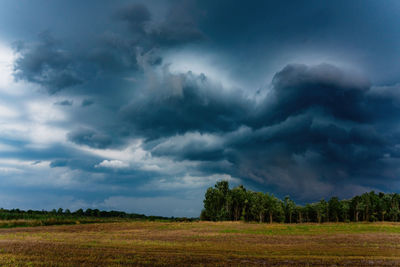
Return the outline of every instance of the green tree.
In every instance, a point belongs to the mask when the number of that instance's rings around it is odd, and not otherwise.
[[[339,197],[332,197],[328,202],[328,209],[329,213],[328,217],[337,222],[339,222],[339,215],[341,211],[341,207],[340,202],[338,198]]]
[[[317,219],[318,223],[320,223],[324,220],[323,219],[328,217],[327,214],[328,207],[328,203],[323,199],[322,200],[315,204],[315,208],[317,215]]]
[[[202,217],[208,218],[214,221],[221,220],[225,220],[229,219],[230,215],[230,210],[228,198],[230,193],[229,187],[229,183],[226,181],[220,181],[215,184],[214,188],[211,187],[207,189],[203,203],[204,203],[204,207],[205,211]]]
[[[344,200],[340,201],[340,210],[341,217],[344,222],[348,222],[349,218],[350,205],[350,201],[348,200]]]
[[[84,214],[84,213],[83,209],[77,209],[79,210],[75,211],[76,215],[79,216],[83,216]]]
[[[400,212],[399,205],[400,199],[400,195],[399,195],[395,193],[394,194],[390,194],[391,198],[391,202],[389,210],[389,216],[390,216],[392,221],[397,221]]]
[[[286,220],[290,223],[292,223],[292,216],[295,211],[296,207],[296,205],[294,201],[289,198],[291,197],[287,196],[286,196],[283,203],[283,207],[285,212],[286,218]]]
[[[385,220],[398,221],[400,216],[400,195],[396,193],[388,194],[381,193],[377,194],[373,191],[365,193],[361,195],[355,196],[350,200],[340,200],[336,197],[332,197],[327,203],[324,199],[316,203],[308,204],[304,206],[296,206],[295,202],[287,195],[283,201],[268,193],[255,192],[246,190],[243,186],[236,187],[230,190],[228,181],[221,181],[216,183],[214,187],[208,188],[205,194],[204,203],[204,208],[201,213],[201,219],[212,220],[236,220],[255,221],[264,222],[267,217],[270,224],[274,221],[281,222],[317,222],[319,223],[333,221],[347,221],[352,220],[356,222],[360,220],[368,221]],[[87,209],[85,212],[81,209],[73,213],[79,216],[107,216],[107,213],[96,210]],[[22,212],[17,209],[10,211],[12,215],[6,214],[0,214],[2,218],[13,218]],[[67,210],[63,213],[62,209],[54,210],[50,212],[42,211],[42,213],[51,215],[69,213]],[[21,216],[25,216],[23,210]],[[33,213],[28,211],[27,214]]]
[[[265,213],[266,213],[265,202],[265,198],[263,193],[259,192],[252,192],[252,200],[251,211],[253,218],[257,218],[260,223],[264,221]]]
[[[361,195],[361,197],[363,205],[363,211],[362,209],[363,215],[363,220],[365,221],[369,221],[371,206],[371,202],[370,195],[369,193],[365,193]]]
[[[385,216],[390,208],[391,204],[391,199],[390,195],[382,193],[379,193],[379,197],[377,205],[377,211],[380,217],[380,218],[381,221],[385,221]]]
[[[297,222],[299,223],[303,223],[304,217],[303,217],[306,212],[306,211],[305,207],[301,206],[296,206],[296,207],[295,211],[298,217],[298,218]]]
[[[236,221],[240,219],[244,204],[244,203],[246,196],[246,190],[243,186],[243,185],[238,186],[240,187],[236,187],[231,190],[230,196],[230,200],[232,209],[233,219]]]
[[[358,222],[359,220],[359,215],[364,209],[364,205],[360,196],[356,196],[352,198],[351,203],[351,207],[353,211],[353,217],[355,222]]]
[[[314,208],[312,204],[307,203],[304,208],[305,217],[305,221],[308,222],[314,222],[312,221],[316,222],[316,220],[314,216]]]
[[[274,216],[280,217],[279,216],[282,211],[281,205],[279,199],[277,199],[274,195],[266,193],[264,197],[265,197],[265,209],[269,217],[269,223],[272,223],[273,221]]]
[[[221,208],[223,205],[223,197],[220,192],[216,189],[211,187],[207,189],[205,196],[204,203],[205,215],[204,217],[208,218],[211,220],[215,221],[219,220],[221,216],[220,215]]]

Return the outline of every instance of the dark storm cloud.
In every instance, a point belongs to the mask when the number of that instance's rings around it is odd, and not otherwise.
[[[67,44],[57,39],[48,30],[40,34],[38,42],[28,43],[21,41],[15,43],[15,50],[19,56],[14,65],[14,77],[19,80],[24,80],[41,85],[51,93],[55,93],[66,88],[76,86],[86,82],[106,76],[110,79],[121,79],[122,75],[132,75],[136,71],[147,66],[156,66],[162,64],[162,58],[159,53],[158,49],[165,49],[204,39],[204,35],[198,28],[191,15],[179,4],[172,6],[164,19],[157,21],[152,20],[151,12],[144,4],[132,4],[121,8],[113,15],[114,21],[112,30],[106,29],[94,36],[88,36],[80,40],[72,40]],[[122,22],[128,25],[127,30],[118,22]],[[80,92],[88,90],[85,86],[79,88]]]
[[[196,20],[200,17],[199,13],[196,9],[194,4],[189,1],[176,1],[169,10],[165,19],[158,25],[150,31],[150,35],[152,39],[156,43],[160,44],[162,46],[169,46],[180,45],[200,41],[206,39],[205,35],[200,28]]]
[[[302,190],[311,191],[307,188],[313,183],[326,183],[326,193],[333,192],[340,192],[339,187],[353,183],[360,185],[377,185],[379,180],[389,179],[382,172],[390,166],[385,162],[387,157],[397,157],[391,153],[397,142],[388,135],[395,128],[395,124],[382,128],[379,119],[383,114],[388,117],[388,121],[395,121],[399,110],[398,102],[389,99],[385,100],[370,93],[371,89],[367,81],[351,73],[347,74],[335,67],[327,65],[312,66],[298,65],[289,65],[274,76],[272,90],[268,96],[256,124],[258,128],[249,143],[242,144],[235,153],[236,157],[234,161],[239,166],[239,172],[244,176],[248,171],[253,178],[277,184],[281,181],[293,183],[299,190],[297,194]]]
[[[72,142],[80,145],[84,145],[95,148],[99,148],[103,149],[109,147],[112,143],[112,139],[108,136],[90,129],[81,128],[76,130],[69,133],[68,136],[68,140]]]
[[[115,18],[127,23],[132,34],[139,40],[142,38],[144,43],[152,43],[151,46],[170,46],[188,43],[204,39],[205,37],[201,30],[198,27],[195,17],[197,17],[197,12],[192,4],[188,1],[181,1],[172,5],[167,13],[165,18],[157,22],[151,21],[151,14],[147,7],[141,4],[134,4],[123,7],[115,14]]]
[[[303,112],[308,109],[314,107],[319,107],[337,119],[350,120],[356,122],[367,122],[370,118],[365,96],[365,92],[369,89],[369,85],[368,81],[353,74],[348,74],[333,66],[325,64],[312,67],[304,65],[289,65],[275,75],[272,82],[273,88],[273,93],[271,96],[272,103],[267,103],[265,114],[267,120],[281,121],[294,114]]]
[[[240,93],[226,92],[219,85],[213,84],[203,75],[198,76],[191,73],[176,75],[167,72],[161,84],[156,88],[147,92],[143,97],[136,99],[130,104],[122,108],[121,113],[125,120],[131,123],[135,132],[148,138],[156,138],[178,134],[182,134],[188,131],[215,132],[233,130],[238,127],[249,113],[248,106],[249,104]]]
[[[48,89],[49,93],[54,93],[64,88],[77,85],[83,82],[79,75],[78,67],[74,58],[75,55],[60,48],[59,45],[47,31],[39,35],[39,43],[27,46],[22,43],[17,46],[16,50],[21,56],[14,62],[15,74],[16,79],[26,80],[30,82],[36,83]]]
[[[151,18],[151,16],[150,12],[146,6],[142,4],[133,4],[120,9],[119,9],[115,15],[115,18],[126,22],[132,32],[141,34],[145,34],[145,29],[146,23],[150,22]]]
[[[181,177],[228,174],[248,184],[283,195],[290,194],[297,199],[314,200],[334,194],[349,196],[371,188],[389,191],[398,186],[400,131],[397,126],[400,112],[399,62],[392,59],[399,51],[398,4],[380,5],[372,1],[336,1],[332,3],[317,1],[284,4],[274,1],[256,1],[249,3],[224,1],[136,1],[100,2],[76,1],[46,6],[45,12],[31,3],[25,19],[35,26],[25,25],[19,27],[15,45],[14,75],[16,79],[39,85],[55,97],[53,108],[62,109],[64,122],[49,121],[47,126],[61,127],[68,134],[64,149],[41,146],[28,150],[29,143],[18,144],[24,152],[8,151],[2,156],[49,162],[53,172],[70,171],[81,180],[93,173],[93,185],[126,185],[126,193],[135,188],[135,194],[144,194],[137,189],[149,182],[164,184]],[[6,9],[0,9],[0,26],[13,23],[3,23]],[[66,12],[57,20],[55,16],[62,8]],[[45,31],[36,39],[30,35]],[[97,154],[93,156],[88,148],[95,148]],[[361,75],[342,66],[360,71]]]
[[[313,0],[306,3],[301,2],[269,1],[258,0],[244,4],[240,1],[207,1],[197,1],[199,9],[206,10],[206,19],[201,21],[202,28],[206,28],[207,36],[213,40],[213,45],[220,47],[220,52],[229,54],[225,67],[231,68],[235,75],[241,75],[244,69],[251,70],[246,72],[244,79],[250,81],[258,78],[265,73],[266,68],[270,71],[277,71],[275,63],[287,64],[288,62],[303,63],[311,63],[307,61],[317,59],[319,63],[327,59],[332,62],[346,62],[368,72],[368,77],[374,83],[392,84],[398,81],[400,62],[391,58],[399,53],[400,42],[397,15],[400,9],[398,2],[392,0],[383,5],[375,1],[352,1],[340,0],[332,2]],[[297,58],[305,58],[305,62]]]
[[[275,187],[276,192],[283,192],[289,183],[289,190],[294,197],[310,199],[340,191],[339,187],[346,185],[350,186],[346,194],[350,194],[353,185],[376,186],[382,188],[381,180],[391,179],[392,174],[383,172],[391,166],[388,159],[396,162],[399,152],[396,146],[399,134],[392,130],[399,110],[399,101],[392,97],[388,97],[393,89],[371,87],[368,80],[350,71],[343,70],[328,64],[312,66],[298,64],[286,66],[274,76],[271,88],[263,99],[256,102],[239,91],[227,90],[212,82],[204,75],[196,75],[192,73],[174,74],[165,69],[162,78],[152,83],[153,87],[144,89],[131,103],[121,108],[116,118],[120,119],[114,127],[124,128],[126,133],[119,135],[117,130],[101,135],[85,130],[70,134],[69,139],[76,143],[98,148],[105,148],[111,146],[110,134],[120,142],[128,136],[145,138],[143,148],[155,156],[172,158],[176,160],[192,160],[201,162],[196,171],[200,173],[212,173],[218,170],[236,177]],[[382,127],[382,116],[385,116],[385,132]]]
[[[286,66],[274,76],[271,89],[261,103],[257,104],[239,94],[223,95],[222,90],[210,83],[203,77],[193,77],[191,73],[184,77],[179,93],[166,95],[161,97],[153,94],[145,100],[141,99],[122,110],[137,131],[151,140],[145,146],[153,155],[173,157],[178,160],[199,160],[206,163],[202,167],[205,171],[207,163],[215,160],[231,162],[229,173],[235,176],[277,186],[277,191],[286,189],[286,183],[291,183],[290,192],[297,197],[318,197],[340,191],[339,187],[352,184],[376,186],[380,183],[375,181],[389,179],[382,172],[390,166],[386,161],[388,156],[397,161],[398,149],[394,148],[397,142],[392,133],[395,124],[383,129],[380,125],[380,117],[385,115],[390,123],[396,120],[400,102],[390,98],[384,98],[388,93],[377,93],[378,89],[372,90],[367,79],[328,64],[309,66],[299,64]]]

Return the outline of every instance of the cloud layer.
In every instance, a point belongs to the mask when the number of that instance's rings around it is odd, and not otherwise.
[[[292,29],[273,15],[265,21],[254,9],[252,17],[235,2],[217,4],[206,1],[171,1],[167,3],[130,1],[116,4],[103,3],[97,12],[107,23],[97,26],[98,18],[87,20],[86,16],[74,15],[81,26],[71,33],[60,25],[43,29],[37,25],[38,36],[9,38],[14,51],[0,66],[5,71],[0,84],[0,176],[4,177],[0,183],[9,192],[0,204],[7,208],[14,201],[24,207],[41,209],[45,201],[37,200],[35,205],[24,201],[25,194],[47,194],[56,203],[65,203],[65,208],[78,206],[129,210],[151,214],[197,216],[200,210],[204,190],[220,178],[258,190],[267,190],[281,196],[289,194],[299,201],[312,201],[334,195],[348,197],[369,190],[393,191],[400,189],[398,164],[400,132],[397,125],[400,112],[399,83],[388,74],[385,86],[375,82],[384,80],[384,73],[355,67],[360,63],[352,58],[351,62],[329,60],[333,54],[327,52],[332,40],[325,40],[325,34],[329,29],[339,37],[334,41],[345,56],[355,50],[345,46],[349,34],[336,30],[340,25],[338,17],[330,18],[334,26],[322,25],[312,35],[308,29],[313,22],[306,19],[322,8],[316,3],[308,9],[299,9],[299,18],[293,18],[287,23],[303,19],[303,23]],[[326,54],[316,60],[306,56],[284,57],[298,51],[307,55],[305,48],[319,48],[317,55]],[[277,14],[285,13],[281,6],[261,4],[260,9],[273,9]],[[221,18],[222,10],[229,10],[238,16]],[[271,63],[261,63],[261,54],[266,54]],[[46,25],[50,25],[55,18],[45,17]],[[90,5],[82,4],[82,10],[90,10]],[[309,41],[299,41],[302,36],[309,36]],[[241,39],[252,40],[252,44],[244,44]],[[275,46],[277,35],[282,47]],[[284,58],[279,62],[272,52]],[[137,201],[144,201],[144,208],[137,205]],[[292,49],[291,43],[298,43],[297,49]],[[329,8],[334,14],[337,6]]]

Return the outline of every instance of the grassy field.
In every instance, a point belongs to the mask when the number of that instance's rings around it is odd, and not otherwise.
[[[189,223],[167,222],[118,222],[86,224],[7,228],[0,229],[0,266],[122,266],[131,265],[200,266],[249,266],[253,265],[278,266],[308,266],[312,265],[323,266],[400,266],[400,224],[396,223],[300,224],[296,225],[276,224],[257,224],[230,222],[193,222]]]

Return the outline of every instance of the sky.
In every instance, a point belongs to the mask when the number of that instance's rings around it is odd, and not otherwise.
[[[367,191],[400,192],[400,154],[400,3],[394,0],[382,1],[359,0],[317,1],[284,1],[186,0],[157,1],[1,0],[0,5],[0,208],[48,209],[52,208],[119,210],[150,215],[198,217],[201,212],[205,190],[220,180],[228,180],[232,186],[242,185],[252,190],[272,193],[279,197],[289,195],[298,203],[312,202],[333,196],[348,198]]]

